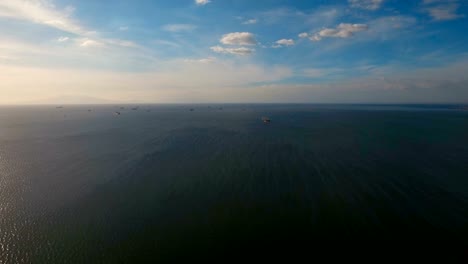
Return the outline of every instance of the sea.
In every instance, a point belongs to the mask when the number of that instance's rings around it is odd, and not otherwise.
[[[459,105],[343,105],[321,104],[175,104],[171,105],[126,105],[0,106],[0,263],[190,263],[196,261],[213,261],[224,263],[236,259],[238,264],[256,259],[260,264],[283,258],[288,263],[317,263],[318,255],[332,259],[347,252],[358,258],[380,251],[380,256],[374,263],[404,251],[413,253],[414,264],[425,257],[441,257],[444,264],[468,260],[468,109]],[[270,118],[268,124],[261,118]]]

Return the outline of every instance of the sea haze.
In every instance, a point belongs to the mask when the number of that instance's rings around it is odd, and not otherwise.
[[[313,244],[334,245],[364,241],[370,243],[391,242],[395,245],[408,245],[425,242],[434,246],[451,244],[451,253],[444,256],[448,262],[455,260],[467,250],[468,224],[468,111],[457,105],[158,105],[124,106],[103,105],[99,106],[23,106],[0,107],[0,263],[140,263],[174,261],[183,259],[240,257],[250,253],[265,254],[265,258],[273,258],[280,253],[291,253],[291,258],[314,250]],[[271,123],[262,123],[262,117],[270,117]]]

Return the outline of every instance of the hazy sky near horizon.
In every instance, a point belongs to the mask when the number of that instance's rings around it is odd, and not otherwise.
[[[111,102],[161,103],[247,102],[381,103],[430,102],[468,102],[468,0],[350,0],[314,1],[266,0],[262,1],[234,0],[0,0],[0,104],[45,103],[88,103]]]

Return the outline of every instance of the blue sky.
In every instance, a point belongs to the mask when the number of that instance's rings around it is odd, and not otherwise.
[[[252,1],[248,0],[101,0],[1,0],[0,8],[0,104],[71,101],[76,102],[139,102],[143,103],[267,102],[359,103],[468,102],[468,43],[467,2],[463,0],[416,0],[412,1],[380,0],[293,1],[279,0]]]

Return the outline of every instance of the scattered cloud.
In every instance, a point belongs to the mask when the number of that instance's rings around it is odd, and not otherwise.
[[[64,36],[60,37],[56,40],[59,42],[65,42],[69,41],[69,37],[62,37]]]
[[[206,5],[212,2],[209,0],[195,0],[195,4],[201,6]]]
[[[244,56],[252,54],[255,50],[250,48],[245,47],[231,48],[227,48],[219,46],[216,46],[209,48],[213,51],[217,53],[231,54]]]
[[[459,7],[458,0],[443,0],[445,1],[437,0],[424,0],[423,2],[424,8],[423,6],[423,11],[427,13],[431,16],[433,20],[438,21],[454,20],[465,16],[461,15],[463,14],[458,14],[458,9]]]
[[[169,25],[165,25],[161,28],[165,31],[177,33],[180,32],[192,31],[197,28],[195,25],[189,24],[167,24]]]
[[[248,25],[250,25],[255,24],[259,21],[256,19],[250,19],[245,21],[241,24]]]
[[[357,24],[341,23],[335,28],[327,28],[323,29],[314,35],[309,37],[312,41],[319,41],[323,39],[324,38],[348,38],[354,35],[354,33],[362,31],[368,30],[368,25],[364,24]]]
[[[418,14],[410,14],[389,16],[349,11],[349,7],[378,11],[388,0],[348,0],[349,5],[320,5],[312,11],[301,11],[293,7],[273,10],[269,13],[252,12],[233,22],[239,26],[260,23],[270,25],[270,29],[262,29],[258,35],[248,32],[236,32],[216,37],[214,42],[207,46],[205,40],[214,38],[212,34],[227,24],[221,24],[198,40],[186,39],[178,34],[169,34],[167,40],[152,40],[151,34],[133,35],[148,47],[142,47],[132,41],[113,38],[112,31],[100,32],[96,30],[108,30],[108,24],[102,25],[93,20],[81,21],[75,16],[73,7],[64,7],[59,0],[0,0],[0,19],[5,22],[4,34],[0,38],[0,57],[1,101],[10,102],[9,95],[19,100],[31,90],[35,96],[43,96],[44,91],[52,94],[64,91],[63,87],[71,87],[83,93],[96,91],[96,96],[104,97],[110,79],[119,92],[109,91],[110,95],[123,98],[130,94],[143,99],[152,94],[156,100],[163,101],[173,98],[181,100],[192,100],[191,95],[199,93],[199,100],[226,98],[233,100],[227,94],[250,100],[283,99],[307,100],[304,95],[326,94],[347,100],[360,97],[367,91],[370,95],[364,98],[386,100],[385,94],[387,90],[395,90],[394,99],[404,95],[396,90],[413,93],[413,98],[468,98],[466,71],[468,60],[449,71],[434,67],[439,61],[424,64],[434,68],[415,71],[409,70],[421,68],[420,64],[407,66],[408,75],[402,69],[406,66],[387,64],[387,60],[408,61],[430,46],[426,46],[421,35],[444,30],[438,27],[425,31],[430,25],[418,26]],[[294,68],[294,75],[288,67],[266,66],[265,56],[276,56],[273,50],[262,51],[262,57],[241,59],[230,55],[249,56],[266,45],[276,47],[292,46],[304,39],[319,41],[325,38],[349,38],[354,35],[360,36],[346,41],[331,41],[319,47],[300,47],[290,48],[290,56],[275,61],[283,60]],[[446,21],[464,17],[464,0],[419,0],[419,11],[436,21]],[[382,65],[377,65],[364,79],[358,74],[349,74],[356,61],[338,56],[355,52],[359,60],[370,61],[361,63],[380,64],[376,60],[382,59]],[[187,32],[197,29],[193,24],[167,24],[160,29],[168,32],[158,37],[164,38],[171,32]],[[459,56],[463,39],[453,45],[442,40],[439,48],[455,57]],[[376,55],[371,49],[382,48],[381,43],[395,47],[396,53]],[[346,17],[358,17],[366,19],[364,24],[339,23]],[[125,31],[129,29],[124,22],[113,26],[113,31]],[[316,85],[305,77],[327,79],[322,86]],[[284,32],[301,33],[291,39],[280,39]],[[332,91],[345,91],[350,97],[329,93],[327,87],[332,87]],[[270,40],[268,45],[257,40],[259,34]],[[208,4],[210,0],[193,0],[200,6]],[[282,87],[270,82],[285,81],[289,84]],[[266,87],[259,89],[259,84],[264,82],[277,88]],[[139,28],[137,32],[150,32],[154,29]],[[16,34],[11,34],[16,30],[20,31],[25,24],[28,29]],[[29,72],[34,78],[14,78],[10,76],[29,76]],[[327,49],[341,49],[336,53],[326,53]],[[312,68],[318,65],[342,68]],[[448,28],[450,34],[460,28]],[[434,96],[425,95],[425,91],[432,91]],[[453,95],[452,91],[458,92],[460,96]],[[96,25],[95,29],[84,25]],[[162,25],[174,21],[163,21]],[[30,31],[38,35],[29,36]],[[171,60],[172,55],[180,59]],[[363,45],[349,45],[358,42]],[[88,72],[93,72],[88,80]],[[206,21],[193,19],[188,21]]]
[[[196,59],[188,59],[184,60],[185,62],[192,63],[200,63],[204,64],[208,63],[212,63],[216,62],[217,59],[214,57],[206,57],[208,58]]]
[[[235,33],[224,34],[220,40],[221,43],[227,45],[255,45],[258,43],[255,38],[254,34],[247,32],[233,32]]]
[[[111,39],[100,37],[96,31],[87,29],[72,17],[75,10],[75,8],[71,6],[67,6],[59,9],[53,0],[0,0],[0,18],[3,17],[13,20],[19,20],[37,24],[56,29],[76,36],[74,44],[79,47],[109,47],[113,45],[130,48],[129,47],[135,48],[139,46],[129,41],[123,40]],[[66,42],[71,39],[68,37],[61,37],[56,40],[59,42]]]
[[[253,34],[248,32],[235,32],[223,35],[219,42],[225,45],[248,46],[253,46],[258,44],[258,43]],[[209,49],[217,53],[230,54],[239,55],[244,56],[252,54],[255,50],[251,48],[244,47],[228,48],[224,47],[217,45],[219,46],[214,46]]]
[[[272,47],[277,48],[287,46],[291,46],[295,45],[295,41],[292,39],[282,39],[275,42],[276,44]]]
[[[382,5],[384,1],[385,0],[348,0],[348,1],[353,8],[357,8],[374,11],[374,10],[378,10]]]
[[[417,18],[410,16],[381,16],[375,19],[366,21],[366,26],[351,29],[352,34],[359,34],[359,37],[350,37],[345,41],[339,41],[327,42],[327,45],[321,47],[320,53],[342,50],[351,45],[359,43],[367,45],[374,45],[375,42],[383,42],[399,40],[409,38],[418,38],[418,31]],[[329,37],[330,33],[336,33],[332,35],[336,38],[346,38],[350,33],[337,33],[338,30],[331,32],[325,29],[314,30],[310,33],[306,32],[300,34],[303,39],[307,38],[313,42],[317,42]],[[339,29],[340,25],[336,27],[332,27],[332,29]],[[354,24],[346,24],[350,26]]]
[[[280,45],[289,46],[291,46],[295,44],[294,40],[292,39],[280,39],[282,40],[278,40],[276,43]]]
[[[58,29],[62,31],[79,35],[83,35],[89,33],[84,29],[75,21],[71,17],[74,11],[74,8],[69,6],[63,9],[57,9],[50,1],[26,0],[21,1],[7,0],[2,0],[0,3],[0,17],[7,17],[11,19],[30,21],[31,22],[44,25]]]
[[[87,48],[94,47],[103,47],[104,45],[103,43],[92,39],[82,39],[84,40],[80,40],[80,46],[83,47]]]

